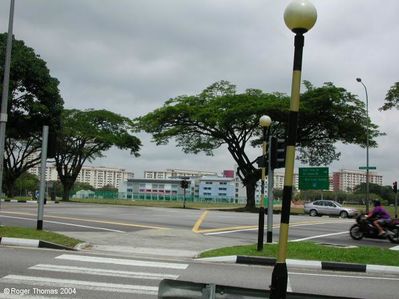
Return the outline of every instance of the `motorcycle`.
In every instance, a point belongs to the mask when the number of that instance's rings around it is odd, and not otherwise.
[[[394,219],[389,223],[383,225],[383,227],[385,234],[381,236],[378,235],[378,229],[374,227],[372,223],[373,219],[369,219],[366,215],[358,215],[356,219],[356,224],[352,225],[349,231],[352,239],[356,240],[360,240],[365,237],[366,238],[384,239],[388,238],[391,243],[399,244],[399,219]]]

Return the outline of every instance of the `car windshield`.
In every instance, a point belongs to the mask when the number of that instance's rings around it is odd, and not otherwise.
[[[342,207],[342,205],[337,202],[332,202],[339,207]]]

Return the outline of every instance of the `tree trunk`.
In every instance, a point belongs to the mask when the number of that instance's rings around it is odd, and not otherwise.
[[[65,201],[69,201],[70,194],[73,184],[63,184],[63,189],[62,200]]]
[[[256,181],[251,181],[247,183],[246,188],[247,200],[246,209],[250,210],[255,208],[255,197]]]
[[[17,177],[14,176],[9,174],[10,173],[5,173],[5,176],[3,182],[4,192],[8,198],[13,198],[15,195],[15,184]]]

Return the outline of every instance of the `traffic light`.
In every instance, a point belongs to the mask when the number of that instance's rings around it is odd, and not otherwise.
[[[271,140],[270,152],[271,156],[271,169],[282,168],[286,167],[285,166],[285,140],[283,139],[277,139],[276,137],[272,137]]]
[[[267,156],[262,156],[264,155],[257,157],[256,160],[255,160],[258,166],[258,168],[267,168],[268,164],[267,163]]]
[[[185,180],[182,180],[181,183],[181,188],[186,189],[188,188],[189,184],[189,182]]]
[[[47,153],[47,158],[55,158],[55,157],[57,150],[57,136],[55,131],[53,131],[55,130],[51,128],[50,127],[48,136]]]
[[[394,193],[397,193],[397,181],[393,182],[393,189]]]

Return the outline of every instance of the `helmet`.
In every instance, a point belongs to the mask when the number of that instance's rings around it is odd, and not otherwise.
[[[375,200],[373,201],[374,207],[381,206],[381,202],[379,200]]]

